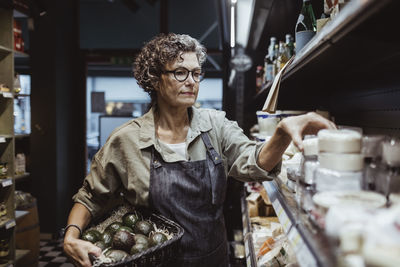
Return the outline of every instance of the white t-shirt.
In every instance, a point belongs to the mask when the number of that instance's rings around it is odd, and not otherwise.
[[[170,144],[163,142],[162,143],[168,147],[173,151],[184,158],[187,159],[186,147],[186,143],[185,142],[181,143],[174,144]]]

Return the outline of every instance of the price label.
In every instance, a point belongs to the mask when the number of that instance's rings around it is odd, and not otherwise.
[[[288,234],[288,239],[296,255],[297,260],[300,266],[304,266],[311,267],[317,266],[317,264],[315,258],[309,249],[303,241],[302,237],[301,236],[295,227],[293,227]]]
[[[0,143],[5,143],[6,142],[6,138],[4,137],[0,137]]]
[[[15,220],[11,220],[9,221],[5,224],[5,228],[8,229],[9,229],[15,226],[16,225]]]
[[[6,98],[13,98],[13,96],[11,92],[3,92],[3,97]]]
[[[286,234],[287,233],[288,233],[292,225],[292,223],[281,205],[277,199],[275,199],[272,203],[272,204],[280,222]]]
[[[6,180],[2,181],[2,186],[5,187],[12,185],[12,180],[10,179],[4,179]]]

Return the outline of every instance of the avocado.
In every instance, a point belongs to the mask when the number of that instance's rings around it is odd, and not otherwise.
[[[91,229],[86,231],[85,231],[82,236],[82,239],[89,242],[93,243],[93,244],[101,239],[101,234],[97,230]]]
[[[168,240],[167,236],[164,234],[160,232],[152,233],[149,239],[150,245],[153,246],[159,245],[163,243]]]
[[[108,231],[109,231],[114,235],[123,224],[121,223],[123,222],[114,222],[110,224],[110,226],[109,224],[105,230]]]
[[[114,249],[123,250],[127,252],[130,252],[131,247],[135,244],[134,234],[131,233],[123,229],[121,230],[119,230],[114,234],[112,242],[112,246]]]
[[[129,227],[132,228],[135,226],[136,222],[138,222],[140,219],[139,214],[135,212],[136,213],[127,213],[122,217],[122,221],[124,225]]]
[[[122,250],[112,249],[110,249],[104,253],[105,256],[111,259],[115,262],[121,261],[130,255],[126,252]]]
[[[131,233],[134,233],[132,228],[124,225],[120,227],[119,230],[123,230],[122,229],[127,231]]]
[[[147,248],[148,250],[148,245],[143,243],[138,243],[134,245],[133,245],[130,251],[131,256],[132,255],[146,250]]]
[[[107,249],[107,247],[104,241],[100,240],[94,243],[94,245],[95,245],[100,248],[101,248],[102,252],[106,247]]]
[[[142,234],[146,236],[148,236],[151,231],[154,231],[154,227],[153,226],[150,222],[142,220],[143,221],[138,221],[135,225],[134,229],[134,233],[138,234]]]
[[[148,247],[149,243],[149,240],[145,235],[141,234],[135,234],[134,238],[135,242],[135,244],[140,244],[138,243],[146,244]]]
[[[105,230],[101,236],[101,240],[104,242],[107,247],[111,246],[112,242],[113,234],[112,235],[111,231]]]

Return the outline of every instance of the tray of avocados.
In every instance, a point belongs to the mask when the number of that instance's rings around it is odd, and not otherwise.
[[[177,244],[183,235],[184,231],[182,227],[173,221],[161,215],[156,214],[144,209],[134,209],[125,205],[115,209],[105,217],[93,224],[84,231],[81,238],[94,244],[102,249],[102,255],[97,258],[93,255],[89,255],[94,267],[99,266],[103,267],[120,266],[130,266],[134,267],[153,266],[162,266],[175,256],[177,249]]]

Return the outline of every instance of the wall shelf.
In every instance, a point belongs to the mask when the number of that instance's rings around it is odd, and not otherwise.
[[[249,216],[246,200],[245,190],[241,191],[243,192],[241,198],[241,211],[242,215],[243,231],[243,237],[245,248],[245,253],[246,263],[247,267],[255,267],[257,266],[257,262],[256,262],[254,249],[252,233],[252,228]]]
[[[300,266],[315,266],[332,267],[336,266],[336,258],[335,254],[336,248],[330,243],[332,243],[325,235],[323,231],[310,223],[306,214],[298,210],[294,196],[286,187],[278,182],[278,178],[273,181],[263,182],[263,184],[272,203],[274,209],[293,249],[295,253]]]
[[[365,74],[372,75],[366,79],[378,79],[382,75],[386,77],[399,72],[400,67],[398,63],[400,59],[400,38],[393,32],[397,32],[397,22],[396,11],[400,6],[399,0],[354,0],[349,2],[339,15],[329,23],[296,55],[294,60],[285,73],[282,78],[278,104],[283,108],[295,107],[299,108],[315,107],[315,101],[330,94],[327,90],[336,85],[338,91],[350,89],[348,84],[359,83],[366,80]],[[260,92],[255,96],[252,105],[256,104],[256,108],[261,108],[271,86],[271,82],[264,85]],[[304,97],[308,94],[312,94],[308,100]]]
[[[14,177],[16,181],[16,182],[21,180],[25,180],[24,179],[29,177],[31,175],[29,174],[31,173],[27,172],[23,174],[14,175],[16,176]]]

